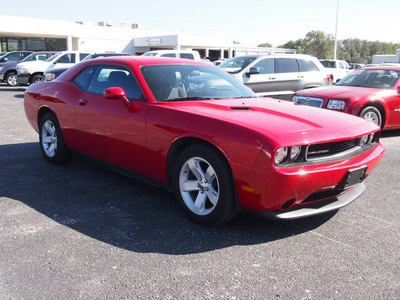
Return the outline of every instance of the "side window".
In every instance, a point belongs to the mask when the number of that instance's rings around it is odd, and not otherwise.
[[[32,60],[37,61],[44,61],[48,58],[46,54],[39,54],[35,56]]]
[[[339,68],[344,69],[344,65],[342,61],[339,61]]]
[[[79,53],[80,61],[81,61],[87,56],[90,54],[86,53],[81,53],[80,55]]]
[[[141,91],[134,76],[127,70],[123,68],[116,66],[102,66],[98,67],[91,80],[87,90],[88,92],[97,94],[102,95],[107,88],[112,87],[119,87],[124,88],[127,99],[139,99],[141,96]]]
[[[260,72],[260,74],[270,74],[275,73],[275,59],[273,58],[265,58],[267,59],[262,59],[253,66],[259,68]]]
[[[162,54],[161,57],[171,57],[175,58],[176,56],[176,54],[172,53],[167,54],[169,53],[165,54]]]
[[[319,71],[318,67],[317,67],[313,61],[309,60],[302,59],[298,59],[299,68],[300,72],[306,72]]]
[[[190,59],[194,60],[194,58],[193,54],[187,53],[180,53],[180,58],[186,59]]]
[[[9,59],[7,60],[11,62],[12,61],[19,61],[20,59],[20,53],[12,53],[5,58]]]
[[[292,58],[278,58],[278,73],[288,73],[299,72],[299,69],[298,64],[296,59]]]
[[[72,53],[68,54],[65,54],[58,59],[58,62],[61,63],[75,63],[75,54],[71,54]]]
[[[85,90],[86,90],[89,83],[89,81],[93,72],[95,68],[96,67],[88,67],[79,73],[72,81],[75,85],[77,85],[80,89]]]

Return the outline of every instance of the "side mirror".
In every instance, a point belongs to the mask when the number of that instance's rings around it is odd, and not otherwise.
[[[400,96],[400,85],[397,89],[397,95]]]
[[[105,90],[103,94],[104,98],[111,100],[120,100],[128,107],[132,106],[131,105],[131,102],[126,97],[126,95],[124,89],[120,87],[110,87]]]
[[[104,98],[111,100],[121,100],[124,104],[124,105],[128,107],[129,112],[134,113],[134,112],[138,112],[142,109],[139,107],[141,106],[136,103],[131,103],[129,99],[126,96],[124,89],[120,87],[110,87],[105,90],[103,94]]]
[[[4,59],[3,57],[2,62],[8,62],[9,60],[7,57],[5,58]]]
[[[246,76],[249,76],[254,74],[258,74],[260,73],[260,69],[257,67],[251,67],[248,72],[245,73]]]

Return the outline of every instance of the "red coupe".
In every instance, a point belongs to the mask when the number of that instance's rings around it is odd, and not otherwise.
[[[400,66],[379,66],[359,69],[351,73],[341,80],[337,85],[329,87],[304,90],[296,92],[292,98],[292,101],[305,105],[335,110],[362,117],[371,121],[385,129],[395,129],[400,128]]]
[[[74,153],[83,154],[118,171],[173,190],[180,205],[191,220],[206,225],[216,225],[226,222],[242,211],[259,212],[272,218],[287,219],[304,217],[336,210],[353,201],[365,191],[364,179],[378,164],[385,150],[379,142],[379,127],[363,119],[335,112],[300,106],[287,101],[259,98],[248,88],[220,68],[205,63],[183,60],[136,57],[102,58],[83,62],[69,69],[53,81],[33,84],[26,90],[24,103],[26,115],[30,123],[39,134],[40,147],[46,160],[56,164],[68,161]]]

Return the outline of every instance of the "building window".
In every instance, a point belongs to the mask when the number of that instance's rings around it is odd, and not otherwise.
[[[45,38],[36,39],[38,38],[12,38],[0,37],[1,42],[0,47],[0,52],[19,51],[62,51],[67,50],[66,39]]]

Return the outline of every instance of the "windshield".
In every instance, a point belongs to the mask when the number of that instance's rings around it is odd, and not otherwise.
[[[228,60],[220,64],[219,67],[232,74],[233,74],[237,73],[241,71],[257,58],[258,57],[249,57],[245,56],[247,57],[236,57]]]
[[[345,77],[336,84],[339,86],[349,86],[364,87],[384,89],[388,89],[393,88],[397,81],[400,75],[400,71],[387,70],[375,69],[358,69]]]
[[[160,65],[142,66],[141,71],[156,101],[174,101],[197,100],[231,98],[257,97],[252,91],[230,75],[217,67],[212,66],[190,65],[169,65]]]
[[[53,55],[47,59],[46,58],[46,62],[51,62],[58,57],[62,55],[62,52],[59,52]]]

